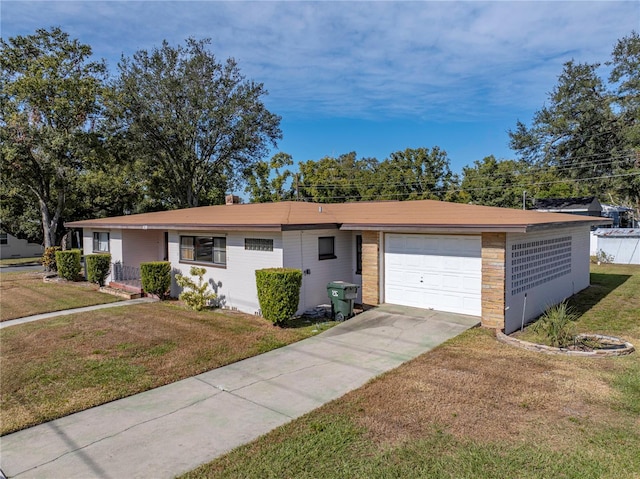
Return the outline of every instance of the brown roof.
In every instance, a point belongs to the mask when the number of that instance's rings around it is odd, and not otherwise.
[[[530,211],[425,200],[412,201],[393,201],[322,204],[302,202],[288,202],[210,206],[65,223],[70,227],[203,230],[271,230],[275,231],[332,227],[350,230],[420,231],[476,232],[486,231],[507,232],[523,232],[551,227],[584,224],[609,224],[611,220],[576,215]]]

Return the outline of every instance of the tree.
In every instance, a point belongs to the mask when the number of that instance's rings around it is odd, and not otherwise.
[[[443,200],[451,186],[453,177],[450,167],[450,163],[445,151],[437,147],[427,148],[408,149],[392,153],[388,159],[380,163],[375,173],[377,189],[375,194],[379,199],[392,200],[437,199]]]
[[[584,196],[586,192],[580,189],[581,183],[559,180],[560,176],[555,167],[541,168],[534,166],[523,160],[497,160],[492,154],[480,161],[475,161],[473,166],[463,167],[463,177],[460,188],[459,202],[470,203],[481,205],[514,208],[523,208],[523,198],[532,200],[538,198]],[[531,201],[526,201],[526,207],[531,206]]]
[[[295,185],[287,182],[292,178],[293,174],[290,170],[286,169],[281,172],[282,168],[293,165],[293,160],[290,154],[279,152],[272,157],[268,162],[260,160],[251,168],[245,169],[245,177],[247,184],[245,191],[250,194],[250,201],[254,203],[272,202],[292,199],[294,196],[294,189]]]
[[[91,151],[99,146],[99,139],[95,129],[99,119],[106,68],[103,62],[90,61],[91,48],[72,39],[59,28],[48,30],[40,29],[33,35],[0,39],[0,149],[3,175],[1,180],[3,224],[15,223],[15,217],[8,214],[14,200],[27,205],[37,202],[42,228],[42,237],[45,247],[55,245],[61,232],[62,216],[73,184]],[[24,236],[33,236],[33,232],[19,231]]]
[[[635,32],[619,41],[613,51],[612,70],[608,83],[599,76],[600,64],[577,63],[572,60],[566,63],[556,85],[548,97],[548,104],[535,113],[530,128],[518,120],[515,130],[509,132],[511,148],[517,152],[521,159],[541,168],[554,167],[561,178],[581,183],[578,188],[593,195],[610,194],[620,202],[629,202],[638,207],[640,200],[640,170],[638,160],[640,148],[640,38]]]
[[[232,57],[221,63],[207,50],[210,40],[198,41],[190,37],[183,46],[172,47],[165,40],[161,47],[150,51],[140,50],[130,59],[123,57],[119,65],[119,77],[114,85],[116,93],[111,100],[111,117],[145,160],[152,174],[153,193],[162,199],[163,207],[170,208],[189,207],[220,202],[229,184],[240,179],[244,172],[266,154],[270,145],[276,146],[276,140],[281,138],[280,118],[268,111],[261,99],[267,92],[261,83],[246,80]]]
[[[275,168],[276,176],[272,181],[276,182],[284,178],[296,177],[291,187],[298,190],[286,193],[302,200],[324,203],[335,203],[351,201],[429,199],[441,199],[452,200],[456,198],[454,187],[457,183],[457,177],[451,173],[446,152],[436,147],[430,148],[407,149],[392,153],[389,158],[381,162],[374,158],[357,158],[355,151],[335,157],[329,157],[299,163],[299,174],[286,171],[284,176]],[[255,173],[255,178],[251,180],[251,191],[259,192],[254,195],[268,201],[278,198],[277,189],[270,181],[271,168],[265,162]]]
[[[361,195],[359,189],[363,182],[364,163],[368,160],[356,160],[356,152],[351,152],[335,158],[327,156],[317,161],[310,160],[299,163],[299,194],[304,200],[325,203],[336,203],[361,200]]]

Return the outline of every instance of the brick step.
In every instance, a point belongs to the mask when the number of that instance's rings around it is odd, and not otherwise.
[[[140,291],[132,291],[113,286],[113,283],[110,283],[109,286],[104,286],[98,289],[99,291],[105,293],[120,297],[126,299],[136,299],[142,297],[144,294]]]
[[[142,295],[143,291],[140,280],[136,281],[114,281],[110,282],[108,286],[112,288],[130,292],[135,293],[141,293]]]

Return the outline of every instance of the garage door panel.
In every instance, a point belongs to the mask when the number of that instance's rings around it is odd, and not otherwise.
[[[481,238],[476,236],[387,234],[385,238],[385,301],[389,303],[476,315],[481,314]]]

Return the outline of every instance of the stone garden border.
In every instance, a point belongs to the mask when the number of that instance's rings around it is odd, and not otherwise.
[[[558,348],[520,340],[516,338],[506,335],[502,331],[496,330],[496,339],[501,342],[506,344],[527,350],[540,353],[584,357],[611,357],[627,355],[635,351],[634,346],[630,343],[616,337],[594,334],[582,334],[578,337],[601,339],[621,344],[624,347],[615,349],[603,349],[591,351],[581,351],[564,348]]]

